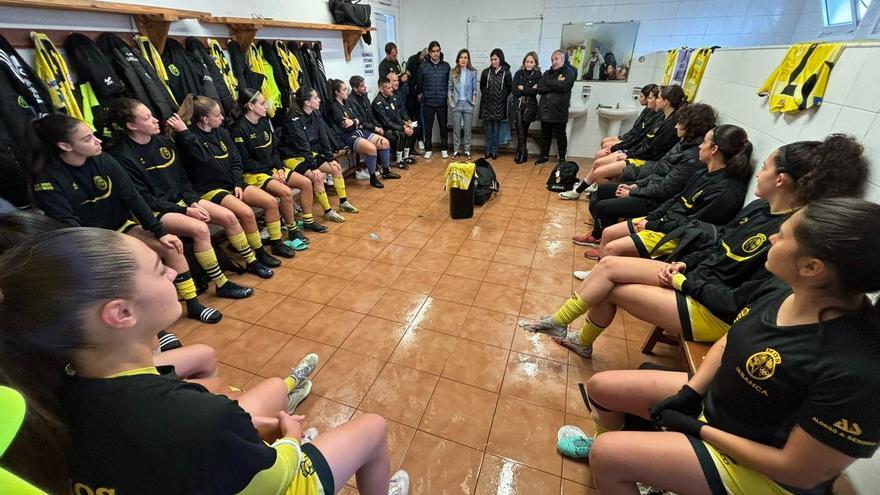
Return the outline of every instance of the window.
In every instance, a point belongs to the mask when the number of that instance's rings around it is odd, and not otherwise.
[[[823,22],[826,27],[834,26],[857,25],[867,11],[872,0],[821,0],[823,15]]]

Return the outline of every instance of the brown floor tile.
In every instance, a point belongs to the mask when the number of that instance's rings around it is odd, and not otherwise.
[[[638,319],[624,311],[618,311],[618,317],[622,314],[625,327],[625,338],[635,342],[642,343],[651,333],[654,329],[655,325]]]
[[[372,226],[368,224],[351,222],[347,222],[333,229],[333,234],[356,238],[357,239],[361,238],[365,235],[369,234],[372,228]],[[315,237],[319,237],[321,234],[314,234]]]
[[[339,255],[328,267],[325,273],[331,276],[347,280],[353,280],[369,263],[369,261],[361,258],[345,255]]]
[[[490,265],[490,261],[484,260],[480,260],[459,255],[456,255],[447,268],[446,274],[479,281],[483,279]]]
[[[350,487],[352,486],[345,485],[338,493],[337,491],[337,495],[358,495],[359,491],[357,489]]]
[[[519,400],[502,394],[499,399],[486,452],[514,460],[553,475],[561,476],[562,456],[556,449],[557,430],[564,425],[564,413]]]
[[[289,262],[286,266],[314,273],[320,273],[324,271],[337,256],[337,254],[323,251],[314,251],[309,250],[303,251]],[[321,234],[313,234],[314,237]]]
[[[316,303],[293,297],[287,297],[279,304],[258,321],[259,325],[290,334],[296,334],[323,306]]]
[[[443,222],[443,219],[431,219],[424,217],[418,217],[407,225],[406,230],[411,230],[424,233],[433,234],[439,229]]]
[[[282,267],[274,269],[275,275],[270,279],[264,280],[259,286],[260,290],[287,296],[309,281],[313,274],[309,272],[292,268]]]
[[[370,260],[374,259],[389,243],[367,239],[360,239],[348,247],[343,253],[343,255]]]
[[[405,266],[419,253],[419,249],[393,244],[389,244],[379,255],[374,258],[375,261],[392,264],[394,265]]]
[[[427,406],[438,380],[437,376],[388,362],[361,403],[358,409],[379,414],[387,418],[412,427],[417,427]]]
[[[342,344],[351,332],[361,320],[364,316],[363,314],[346,310],[325,306],[296,334],[300,337],[305,338],[318,342],[334,346]]]
[[[395,214],[388,215],[379,222],[378,225],[393,228],[404,229],[417,218],[416,216],[402,213],[393,213]]]
[[[409,324],[417,314],[427,297],[420,295],[396,290],[392,289],[388,289],[370,311],[369,314],[373,316],[384,318],[406,324]]]
[[[438,273],[419,270],[412,268],[405,268],[394,282],[394,289],[426,295],[430,294],[434,287],[440,279],[442,275]]]
[[[520,289],[484,282],[481,287],[474,301],[473,305],[487,309],[503,312],[514,315],[518,315],[522,300],[523,291]]]
[[[332,300],[327,304],[330,306],[357,312],[366,314],[384,294],[387,290],[386,288],[366,283],[351,282]]]
[[[313,341],[296,336],[292,336],[290,340],[273,355],[258,371],[259,375],[265,377],[286,377],[289,373],[291,368],[296,366],[302,358],[311,353],[317,354],[319,358],[318,366],[313,374],[320,370],[332,356],[337,351],[335,347]]]
[[[473,219],[465,219],[455,220],[449,219],[438,229],[438,233],[443,233],[467,237],[475,224],[477,220]]]
[[[587,385],[589,380],[595,372],[588,368],[569,365],[568,372],[566,406],[566,410],[567,414],[580,416],[585,418],[589,418],[591,414],[585,403],[578,384],[583,384],[586,391]]]
[[[563,469],[562,476],[564,479],[595,487],[595,483],[589,465],[585,459],[572,459],[563,457]],[[595,435],[595,430],[593,420],[587,417],[581,417],[567,414],[565,421],[567,425],[572,425],[581,428],[587,435]]]
[[[364,316],[340,347],[355,352],[362,353],[383,361],[388,359],[394,351],[406,330],[406,326],[400,323],[370,316]]]
[[[494,262],[504,263],[518,266],[529,267],[531,264],[534,254],[534,250],[505,245],[499,245],[493,258]]]
[[[429,297],[425,302],[412,324],[422,328],[433,330],[455,336],[459,334],[462,325],[471,306]]]
[[[481,215],[476,224],[477,226],[500,230],[505,230],[510,222],[510,218],[508,217],[491,215],[487,213],[482,215]]]
[[[684,354],[679,346],[671,346],[659,343],[655,346],[652,354],[648,355],[641,353],[641,342],[626,341],[629,360],[629,367],[636,369],[641,364],[645,362],[649,362],[669,368],[687,372],[687,367]]]
[[[507,459],[488,454],[484,458],[475,495],[494,495],[503,493],[509,495],[558,494],[560,489],[561,478],[554,476]]]
[[[568,480],[563,478],[562,489],[562,495],[599,495],[599,491],[597,489]]]
[[[501,245],[511,246],[529,249],[535,249],[538,239],[538,233],[528,233],[513,231],[510,225],[504,234],[500,242]],[[512,224],[518,221],[514,218]]]
[[[315,394],[313,387],[313,391],[296,409],[294,414],[304,415],[305,419],[303,423],[303,428],[316,427],[322,433],[331,429],[335,428],[349,420],[355,412],[354,408],[341,403],[324,398]]]
[[[232,318],[253,323],[255,323],[284,299],[285,296],[256,289],[252,297],[236,300],[222,311],[224,318]]]
[[[591,359],[584,359],[571,352],[570,364],[572,362],[579,366],[589,367],[596,371],[602,371],[618,369],[630,369],[629,362],[627,344],[626,340],[610,337],[600,337],[594,344],[593,353]]]
[[[452,336],[430,330],[413,327],[408,330],[389,359],[392,362],[437,375],[441,374],[448,358],[454,347],[457,339]]]
[[[409,263],[409,267],[421,270],[442,273],[446,270],[448,266],[454,257],[454,254],[438,253],[423,250]]]
[[[365,395],[383,367],[383,362],[348,350],[340,349],[327,361],[323,369],[314,376],[312,393],[356,408]]]
[[[313,249],[317,251],[327,252],[337,254],[341,254],[357,240],[351,237],[343,236],[332,233],[324,235],[315,236],[311,243],[310,250]]]
[[[409,230],[404,230],[391,241],[392,244],[400,245],[412,248],[421,249],[427,243],[431,236],[431,234]]]
[[[439,280],[431,292],[432,297],[464,304],[472,304],[481,286],[481,281],[444,274]]]
[[[409,473],[411,483],[410,493],[437,495],[471,494],[475,489],[483,452],[417,430],[401,467]]]
[[[555,295],[565,297],[569,297],[572,293],[572,281],[574,279],[570,271],[560,271],[558,272],[536,269],[531,271],[529,276],[527,290],[538,293]]]
[[[370,239],[370,236],[374,234],[378,237],[377,241],[389,243],[395,239],[403,230],[402,229],[377,225],[373,227],[366,233],[361,236],[361,239]]]
[[[471,231],[467,239],[495,243],[499,243],[503,237],[505,231],[501,229],[495,229],[487,227],[475,226]]]
[[[255,373],[282,347],[289,341],[291,335],[255,325],[247,330],[235,341],[218,354],[218,360],[224,363],[249,372]]]
[[[566,396],[567,365],[560,363],[523,354],[511,352],[508,362],[501,393],[557,410],[564,411]]]
[[[459,236],[454,236],[450,234],[438,234],[427,241],[423,249],[425,251],[449,254],[456,254],[461,247],[464,241],[464,238]]]
[[[227,385],[232,387],[241,388],[252,378],[252,374],[243,370],[221,363],[217,363],[217,376]]]
[[[570,351],[558,344],[554,342],[550,336],[544,334],[527,332],[521,328],[517,328],[514,334],[511,350],[522,353],[542,358],[551,360],[565,364],[569,360],[568,356]]]
[[[346,280],[321,274],[315,274],[308,283],[304,285],[293,294],[298,298],[320,304],[326,304],[336,296],[349,283]]]
[[[491,345],[509,349],[512,341],[513,335],[517,322],[517,318],[508,314],[476,307],[471,307],[463,325],[459,337]]]
[[[363,212],[356,214],[352,214],[346,213],[345,216],[347,220],[356,223],[362,223],[371,225],[375,225],[385,217],[381,213]],[[332,222],[326,222],[329,224]]]
[[[457,253],[459,255],[484,260],[491,261],[498,246],[498,244],[481,241],[477,241],[468,239],[463,242]]]
[[[491,263],[484,279],[485,282],[513,287],[519,289],[525,289],[527,285],[530,269],[527,267],[513,265],[505,263],[493,262]]]
[[[186,341],[186,345],[199,344],[204,344],[213,348],[217,353],[221,352],[249,328],[253,324],[232,318],[224,317],[219,323],[210,325],[204,324],[198,327],[187,336]]]
[[[366,267],[355,277],[354,282],[359,283],[366,283],[386,287],[391,287],[398,275],[403,271],[404,267],[376,261],[373,261]]]
[[[458,339],[442,373],[443,377],[485,389],[497,393],[501,387],[507,365],[509,350],[463,339]]]
[[[568,298],[566,297],[539,293],[526,290],[523,297],[523,302],[520,309],[520,318],[531,319],[536,319],[546,315],[552,315],[565,303]],[[576,322],[569,326],[574,329],[580,328],[580,323]]]
[[[540,269],[556,271],[566,271],[572,269],[572,263],[573,255],[566,253],[550,253],[540,250],[536,250],[532,262],[531,267],[534,269]]]
[[[179,339],[183,340],[200,326],[203,325],[201,321],[192,319],[185,316],[180,316],[171,326],[166,329],[170,333],[176,334]]]
[[[494,415],[498,394],[453,381],[441,378],[421,421],[419,429],[446,439],[455,441],[479,450],[484,450]]]

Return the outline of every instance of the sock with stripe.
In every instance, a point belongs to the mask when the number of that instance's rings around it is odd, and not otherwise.
[[[331,207],[326,191],[315,192],[314,196],[321,206],[325,212],[330,211]]]
[[[347,198],[346,189],[344,178],[340,177],[333,177],[334,188],[337,193],[338,199],[339,197],[340,204],[345,202]]]
[[[578,340],[580,345],[584,346],[588,345],[592,345],[599,336],[605,329],[607,327],[602,327],[594,323],[587,314],[586,321],[580,330]]]
[[[199,252],[193,252],[199,264],[214,282],[217,287],[221,287],[227,283],[228,279],[219,266],[219,263],[215,252],[212,248],[208,250]]]
[[[314,223],[314,218],[312,213],[304,213],[303,216],[303,220],[302,220],[304,224],[310,224]]]
[[[589,310],[589,306],[585,302],[578,293],[574,293],[552,317],[555,323],[562,325],[567,325],[573,322],[575,319],[584,314]]]
[[[213,308],[209,308],[203,305],[198,301],[196,288],[189,271],[181,273],[175,278],[174,283],[177,289],[179,299],[183,300],[186,306],[187,312],[187,317],[193,319],[212,324],[219,322],[222,318],[221,313]]]
[[[254,231],[256,232],[245,233],[246,238],[249,245],[253,250],[259,250],[263,245],[261,237],[259,231]]]
[[[229,241],[235,251],[249,264],[256,260],[256,257],[248,242],[246,235],[242,232],[228,237]]]
[[[281,225],[280,219],[279,221],[269,222],[266,223],[266,227],[269,234],[269,241],[278,241],[282,238]]]

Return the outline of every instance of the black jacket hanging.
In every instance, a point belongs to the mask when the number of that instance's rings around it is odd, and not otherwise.
[[[228,50],[230,61],[234,75],[239,83],[239,89],[244,87],[252,89],[258,90],[262,87],[263,81],[265,76],[256,73],[251,70],[244,52],[240,44],[235,41],[230,41],[228,45]]]
[[[301,70],[299,74],[299,79],[300,87],[305,86],[314,87],[308,70],[306,57],[296,41],[289,41],[287,45],[288,49],[296,58],[300,66]]]
[[[167,120],[176,110],[176,105],[171,98],[154,68],[146,62],[123,40],[115,34],[105,33],[98,38],[98,45],[106,56],[110,59],[111,63],[123,82],[126,89],[125,94],[140,101],[149,107],[155,117],[161,121]]]
[[[211,78],[219,100],[224,111],[228,115],[235,108],[237,95],[231,95],[230,91],[223,78],[223,74],[215,63],[212,55],[208,48],[197,37],[188,37],[185,41],[186,51],[195,59],[201,62],[206,72]]]
[[[65,41],[63,46],[66,52],[67,58],[78,77],[80,82],[90,82],[96,97],[103,98],[121,96],[125,90],[125,86],[112,66],[107,56],[101,51],[93,40],[87,36],[80,33],[71,33]]]
[[[213,80],[201,60],[185,50],[179,42],[172,38],[167,38],[162,57],[169,75],[169,86],[177,100],[182,102],[187,94],[199,95],[209,97],[219,101],[219,96]]]

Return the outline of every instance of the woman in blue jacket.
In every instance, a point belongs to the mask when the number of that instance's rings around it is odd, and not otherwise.
[[[452,74],[449,80],[447,94],[449,107],[452,108],[453,122],[453,158],[460,157],[462,126],[464,130],[464,148],[463,153],[467,159],[471,158],[471,145],[473,114],[477,96],[476,79],[477,72],[471,64],[469,51],[465,48],[458,51],[456,68],[452,69]]]

